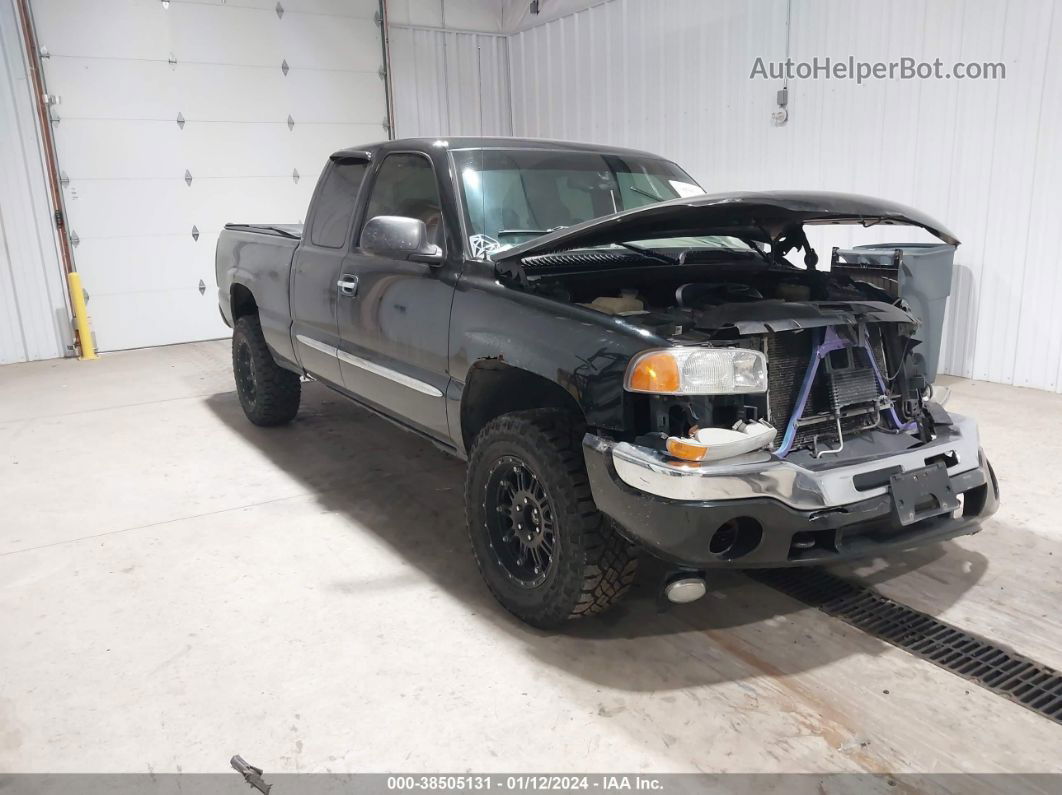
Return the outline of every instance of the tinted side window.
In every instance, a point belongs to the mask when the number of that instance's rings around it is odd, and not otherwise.
[[[366,220],[382,215],[411,217],[424,221],[427,227],[429,241],[442,245],[441,204],[435,175],[430,161],[422,155],[398,153],[390,155],[384,160],[373,186],[366,215]]]
[[[314,217],[310,234],[312,244],[334,248],[342,248],[346,242],[346,235],[353,212],[358,191],[368,165],[363,162],[346,162],[335,165],[329,173],[316,201]]]

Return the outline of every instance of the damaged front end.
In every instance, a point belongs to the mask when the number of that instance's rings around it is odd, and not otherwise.
[[[829,305],[759,304],[760,320],[745,320],[713,329],[716,340],[709,351],[741,352],[762,357],[763,369],[757,388],[735,393],[710,387],[702,394],[667,394],[668,385],[656,383],[645,389],[631,388],[633,379],[649,383],[644,373],[651,366],[663,371],[668,351],[655,351],[635,358],[628,371],[628,390],[639,394],[632,399],[633,426],[639,430],[635,443],[687,460],[716,460],[766,449],[781,459],[804,451],[814,459],[843,455],[846,444],[873,431],[890,436],[905,434],[914,443],[931,440],[935,422],[924,401],[927,384],[913,357],[915,319],[898,307],[872,302]],[[710,311],[700,313],[694,322],[700,326],[720,320]],[[867,443],[849,449],[851,456],[866,456]],[[725,329],[733,338],[724,342],[717,338]]]
[[[998,484],[980,445],[976,423],[925,399],[924,377],[911,356],[913,319],[868,319],[871,314],[899,312],[895,307],[865,305],[835,309],[853,315],[850,322],[755,332],[728,340],[725,347],[711,350],[745,351],[766,361],[765,391],[730,394],[696,395],[631,393],[634,438],[590,433],[583,441],[593,500],[632,540],[682,568],[703,569],[718,566],[756,568],[818,564],[885,553],[975,532],[998,507]]]
[[[953,247],[959,241],[930,218],[892,203],[830,194],[743,194],[669,202],[587,223],[546,236],[499,256],[499,272],[520,288],[612,317],[611,322],[656,343],[631,358],[624,377],[624,430],[587,434],[583,444],[594,501],[629,537],[678,565],[765,567],[819,563],[971,533],[998,507],[998,485],[981,450],[975,421],[950,414],[930,400],[925,338],[895,282],[861,279],[858,269],[837,267],[821,272],[802,227],[813,223],[910,224],[924,227]],[[677,235],[709,241],[702,247],[671,243]],[[802,249],[804,268],[790,264],[785,254]]]
[[[922,444],[933,438],[933,422],[922,400],[932,377],[924,363],[937,357],[912,354],[920,344],[919,324],[896,289],[901,279],[862,279],[859,268],[838,266],[836,251],[830,272],[816,269],[820,258],[810,246],[804,227],[815,224],[918,225],[943,240],[949,253],[959,241],[940,224],[914,209],[868,197],[823,193],[744,193],[678,199],[598,218],[554,232],[494,255],[499,273],[530,291],[613,316],[667,346],[643,352],[630,363],[625,388],[632,396],[627,426],[637,438],[626,440],[688,461],[715,460],[767,449],[780,458],[806,451],[815,459],[844,456],[846,445],[869,431],[905,435]],[[802,251],[803,267],[792,265],[787,255]]]

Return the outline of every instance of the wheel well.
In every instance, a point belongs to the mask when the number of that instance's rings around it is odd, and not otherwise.
[[[465,450],[470,451],[475,436],[487,423],[497,417],[511,412],[536,408],[560,408],[571,412],[583,421],[584,415],[576,399],[557,383],[537,374],[507,364],[499,360],[491,359],[478,362],[471,368],[462,394],[461,407],[461,420],[462,438]]]
[[[231,289],[230,294],[232,317],[233,323],[240,317],[248,315],[258,314],[258,307],[253,295],[248,288],[240,284],[234,284]]]

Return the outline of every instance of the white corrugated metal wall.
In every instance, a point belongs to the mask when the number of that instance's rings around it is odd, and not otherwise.
[[[463,135],[512,135],[507,38],[499,34],[447,30],[406,25],[389,26],[396,137]]]
[[[62,271],[53,228],[43,160],[39,146],[36,113],[21,36],[12,0],[0,0],[0,177],[0,364],[59,357],[64,355],[72,339]]]
[[[790,121],[779,127],[771,119],[779,82],[749,79],[756,56],[780,61],[785,55],[787,0],[667,0],[612,0],[514,35],[509,39],[515,134],[605,142],[654,150],[681,163],[710,191],[780,189],[840,190],[876,195],[911,204],[940,219],[961,238],[942,354],[942,369],[959,375],[1062,392],[1062,268],[1056,260],[1062,244],[1062,155],[1062,8],[1050,0],[792,0],[791,57],[797,61],[826,56],[888,61],[904,55],[927,61],[1004,61],[1008,78],[1001,81],[886,81],[863,83],[822,80],[790,81]],[[838,235],[824,242],[843,245],[915,238],[888,228]]]
[[[218,233],[225,222],[300,222],[317,178],[329,154],[338,148],[387,138],[381,31],[375,21],[379,0],[169,0],[31,0],[39,42],[50,54],[43,62],[48,91],[62,100],[52,108],[59,166],[69,178],[64,191],[70,229],[79,237],[74,257],[90,299],[88,306],[99,348],[109,350],[219,337],[228,333],[218,314],[213,254]]]

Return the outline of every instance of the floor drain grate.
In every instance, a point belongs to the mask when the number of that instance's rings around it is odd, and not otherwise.
[[[1058,723],[1062,723],[1062,673],[999,645],[892,600],[869,588],[857,585],[823,571],[790,569],[749,572],[753,578],[826,613],[841,619],[857,628],[1008,698]]]

